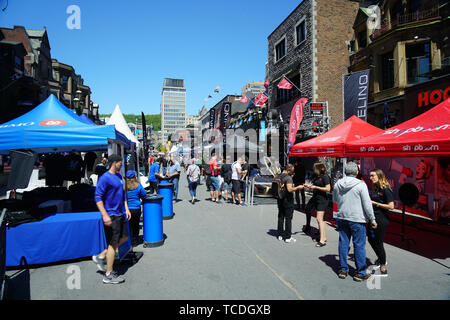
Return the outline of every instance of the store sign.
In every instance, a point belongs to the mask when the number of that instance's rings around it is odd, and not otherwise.
[[[326,107],[326,103],[322,102],[313,102],[311,103],[310,104],[310,109],[309,107],[310,113],[310,115],[314,117],[320,117],[324,116],[324,111]]]
[[[427,111],[433,107],[449,98],[450,98],[450,75],[446,76],[447,77],[429,81],[409,87],[405,89],[405,113],[406,119],[412,118],[422,113]]]
[[[63,120],[55,119],[51,119],[49,120],[45,120],[41,122],[40,123],[41,126],[61,126],[67,124],[67,122]]]

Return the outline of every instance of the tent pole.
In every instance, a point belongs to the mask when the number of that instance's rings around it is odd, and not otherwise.
[[[345,167],[347,163],[347,157],[344,157],[342,161],[343,161],[343,177],[345,177],[346,176],[345,171]]]

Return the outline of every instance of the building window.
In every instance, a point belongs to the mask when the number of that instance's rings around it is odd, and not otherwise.
[[[368,31],[364,30],[360,32],[358,32],[358,43],[359,51],[367,46],[367,32]]]
[[[284,37],[277,45],[276,43],[275,50],[275,54],[276,62],[283,58],[286,54],[286,40]]]
[[[299,23],[296,27],[296,45],[298,45],[306,39],[306,22],[304,19],[303,21]]]
[[[407,80],[408,84],[414,84],[423,82],[429,80],[430,76],[425,74],[429,74],[430,70],[431,61],[430,56],[430,46],[429,42],[424,44],[410,45],[406,46],[407,72]]]
[[[68,92],[68,76],[66,75],[62,75],[61,78],[61,85],[65,92]]]
[[[394,64],[393,53],[392,51],[381,56],[382,72],[381,90],[391,89],[394,85]]]

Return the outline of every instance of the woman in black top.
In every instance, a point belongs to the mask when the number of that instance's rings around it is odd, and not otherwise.
[[[307,224],[304,226],[303,230],[306,234],[310,232],[311,211],[316,210],[316,217],[318,224],[320,235],[320,237],[317,242],[316,247],[322,247],[326,245],[326,238],[325,225],[324,218],[325,212],[328,206],[328,199],[327,192],[331,191],[330,179],[327,173],[327,170],[324,164],[320,162],[314,164],[314,170],[315,176],[312,181],[312,185],[304,185],[308,188],[313,191],[313,196],[309,201],[306,207]]]
[[[382,170],[378,169],[375,169],[370,172],[370,179],[373,185],[370,195],[377,224],[378,225],[376,229],[369,227],[368,240],[378,258],[376,262],[375,261],[376,266],[380,268],[380,272],[382,276],[387,276],[386,261],[386,255],[384,247],[384,238],[387,227],[389,223],[389,219],[386,211],[394,209],[394,202],[392,189]]]

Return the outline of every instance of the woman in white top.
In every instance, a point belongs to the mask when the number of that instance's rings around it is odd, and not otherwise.
[[[200,180],[200,168],[195,164],[195,160],[194,158],[190,160],[190,164],[191,163],[188,167],[186,171],[188,181],[189,189],[190,194],[192,198],[191,201],[192,204],[195,204],[196,194],[196,190]]]

